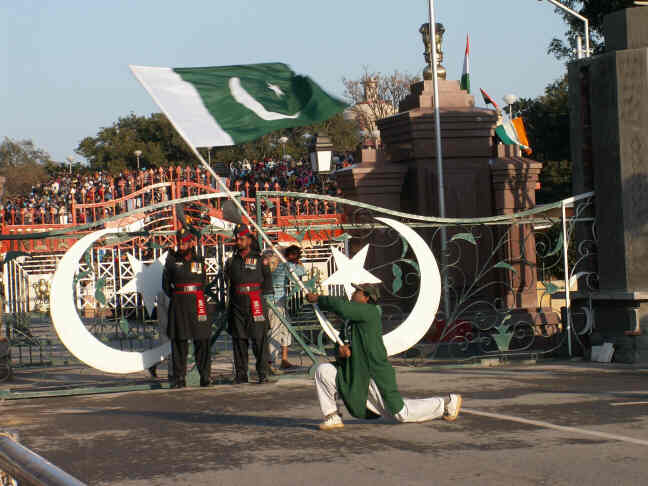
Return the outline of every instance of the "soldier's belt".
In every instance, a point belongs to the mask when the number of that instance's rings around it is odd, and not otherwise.
[[[239,293],[247,293],[259,290],[261,286],[260,284],[256,284],[252,283],[252,284],[239,285],[235,287],[236,292]]]
[[[195,295],[196,299],[196,309],[197,317],[198,321],[205,322],[207,321],[207,309],[206,300],[202,289],[202,285],[188,284],[177,284],[173,294],[178,295]]]
[[[174,293],[195,292],[202,290],[202,286],[201,285],[189,284],[176,284],[176,288],[174,289]]]

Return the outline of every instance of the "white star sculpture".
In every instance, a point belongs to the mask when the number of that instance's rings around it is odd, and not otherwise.
[[[364,265],[368,250],[369,243],[350,259],[334,247],[332,253],[338,270],[328,277],[321,285],[343,285],[349,301],[354,291],[352,284],[377,284],[382,282],[376,277],[364,268]]]
[[[127,256],[130,264],[133,270],[134,277],[124,286],[117,292],[120,294],[136,293],[141,293],[143,301],[149,315],[152,314],[157,294],[162,291],[162,276],[164,267],[168,252],[165,252],[157,259],[153,263],[146,265],[128,252]]]
[[[284,95],[284,93],[279,86],[275,85],[276,84],[267,83],[267,87],[274,92],[277,97],[280,97]]]

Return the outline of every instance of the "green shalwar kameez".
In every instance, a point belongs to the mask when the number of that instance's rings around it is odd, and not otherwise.
[[[335,365],[337,369],[336,382],[337,388],[349,412],[355,417],[364,419],[369,418],[379,417],[367,408],[367,402],[370,379],[374,380],[384,401],[385,406],[394,416],[404,408],[404,402],[397,388],[394,369],[388,360],[382,337],[381,311],[377,305],[352,302],[336,297],[320,296],[317,302],[322,310],[333,312],[349,321],[346,327],[350,339],[351,357],[347,359],[338,359]]]

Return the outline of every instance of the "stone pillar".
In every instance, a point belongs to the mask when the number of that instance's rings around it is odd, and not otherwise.
[[[537,278],[535,236],[531,225],[516,224],[507,228],[509,232],[509,241],[505,249],[504,259],[512,265],[516,272],[506,271],[503,280],[511,284],[511,290],[506,290],[504,297],[507,306],[511,308],[537,308]],[[535,207],[535,192],[541,169],[543,164],[523,158],[510,158],[495,161],[491,166],[495,214],[512,214]]]
[[[606,17],[604,23],[607,52],[598,56],[574,62],[570,66],[570,111],[580,117],[572,120],[572,152],[574,156],[574,187],[586,189],[590,183],[597,194],[595,215],[598,235],[598,263],[600,291],[589,294],[595,306],[595,327],[604,340],[615,343],[615,360],[623,362],[648,362],[648,223],[648,7],[639,7],[618,11]],[[591,152],[585,149],[591,139]]]
[[[382,152],[371,149],[363,149],[362,154],[362,162],[356,166],[336,172],[336,179],[345,198],[394,210],[400,210],[401,193],[405,169],[399,166],[387,163]]]

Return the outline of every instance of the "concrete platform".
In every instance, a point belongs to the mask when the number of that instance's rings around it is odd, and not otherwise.
[[[19,430],[22,443],[90,485],[310,485],[327,484],[382,485],[430,484],[489,485],[535,485],[548,484],[635,485],[645,483],[648,470],[648,369],[626,366],[562,363],[494,368],[445,367],[441,368],[398,368],[398,381],[404,396],[421,397],[457,391],[463,394],[465,411],[456,423],[394,424],[384,420],[371,422],[345,418],[346,428],[336,432],[321,433],[316,427],[321,419],[313,385],[306,377],[287,376],[274,385],[217,386],[207,389],[162,390],[103,395],[8,401],[0,402],[2,426]]]

